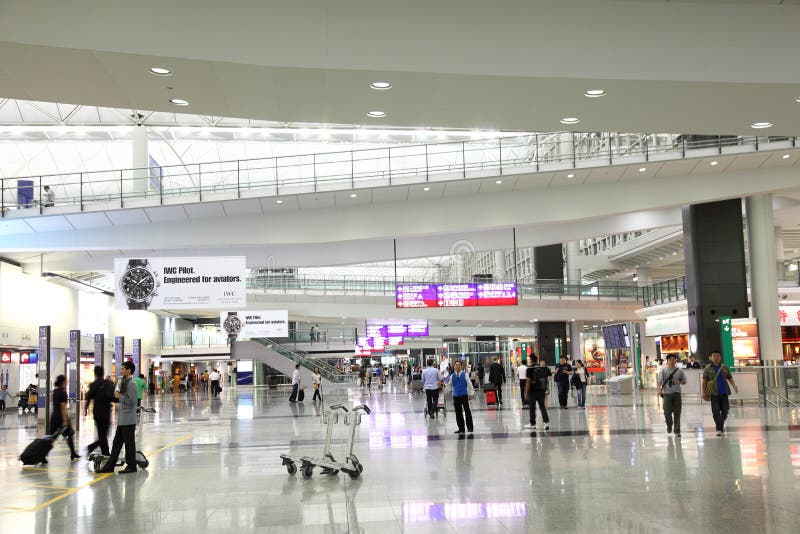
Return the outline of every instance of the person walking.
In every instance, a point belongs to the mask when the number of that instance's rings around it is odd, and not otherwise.
[[[292,379],[292,388],[289,400],[292,403],[297,402],[301,380],[300,375],[300,365],[296,364],[293,372]]]
[[[6,408],[6,401],[9,395],[8,388],[7,384],[3,384],[0,388],[0,415],[4,415]]]
[[[75,433],[70,421],[68,414],[68,395],[66,389],[67,379],[63,374],[56,377],[55,388],[52,395],[53,409],[50,421],[49,430],[49,435],[57,437],[59,434],[64,436],[70,450],[70,460],[75,460],[80,458],[75,449],[73,437]]]
[[[319,368],[315,368],[312,375],[312,387],[314,390],[314,394],[312,400],[314,402],[316,402],[318,398],[320,402],[322,402],[321,389],[321,376]]]
[[[466,424],[466,432],[473,433],[473,421],[468,399],[475,394],[471,383],[466,373],[463,369],[461,361],[456,360],[454,370],[448,377],[453,389],[453,401],[458,429],[455,434],[465,434],[465,422]]]
[[[427,413],[431,419],[433,419],[437,411],[440,383],[440,375],[439,370],[434,367],[434,359],[429,358],[425,369],[422,373],[423,388],[426,395],[427,409]]]
[[[115,391],[115,397],[120,405],[117,417],[117,427],[114,437],[110,456],[106,463],[96,472],[103,473],[113,473],[124,442],[125,448],[125,469],[121,470],[121,474],[133,473],[137,471],[135,436],[137,400],[138,396],[137,388],[133,379],[135,368],[133,362],[127,361],[122,363],[121,370],[122,377]]]
[[[87,446],[87,457],[99,446],[102,455],[106,456],[110,455],[108,436],[111,424],[111,407],[113,402],[115,402],[114,385],[111,381],[104,379],[104,368],[101,366],[94,366],[94,372],[95,380],[90,384],[86,399],[84,414],[88,415],[89,406],[91,403],[93,417],[97,431],[97,440]]]
[[[366,382],[366,367],[367,366],[363,365],[359,367],[359,387],[364,387]]]
[[[219,381],[220,383],[220,375],[217,369],[212,369],[211,373],[209,374],[209,378],[211,390],[211,394],[213,398],[217,398],[220,390]]]
[[[544,425],[544,430],[549,430],[549,416],[547,412],[545,400],[549,387],[550,370],[547,366],[536,365],[537,359],[537,355],[531,355],[529,358],[530,365],[526,371],[525,397],[529,405],[529,423],[525,425],[525,428],[532,429],[536,429],[536,406],[538,405],[541,412]]]
[[[44,186],[43,190],[43,207],[54,207],[55,193],[51,190],[50,186]]]
[[[680,418],[682,409],[681,386],[686,384],[686,376],[683,370],[676,365],[677,361],[677,355],[673,354],[667,354],[667,366],[663,368],[658,377],[659,393],[662,398],[663,404],[663,411],[667,428],[667,433],[672,433],[673,429],[675,437],[680,437],[681,433]]]
[[[485,369],[482,362],[479,362],[477,366],[478,381],[479,385],[478,388],[483,389],[484,380],[485,376]]]
[[[573,373],[571,381],[573,387],[575,387],[577,394],[577,401],[578,409],[585,409],[586,395],[587,388],[590,378],[588,371],[581,360],[576,360],[576,367]]]
[[[703,372],[701,387],[701,393],[702,399],[711,403],[712,412],[716,427],[716,435],[721,437],[724,433],[724,426],[729,410],[729,396],[731,392],[727,382],[733,387],[733,391],[738,392],[738,388],[728,367],[722,363],[722,355],[717,351],[713,351],[710,357],[711,363],[706,366]]]
[[[559,402],[561,409],[567,409],[567,405],[570,383],[570,377],[572,374],[572,366],[567,363],[566,357],[560,357],[560,363],[557,367],[554,379],[557,385]]]
[[[147,387],[147,383],[144,375],[140,373],[134,380],[137,387],[137,408],[141,406],[142,399],[144,394]]]
[[[519,365],[518,365],[516,370],[519,383],[521,399],[523,409],[527,402],[525,391],[526,384],[527,370],[527,365],[521,361]],[[530,357],[527,358],[530,359]]]
[[[497,399],[499,405],[503,405],[502,398],[502,385],[505,383],[506,379],[505,373],[498,357],[495,357],[489,368],[489,381],[496,387]]]

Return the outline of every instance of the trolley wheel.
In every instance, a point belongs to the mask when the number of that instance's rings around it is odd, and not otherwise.
[[[297,470],[297,466],[293,463],[288,463],[287,465],[286,463],[286,468],[289,475],[293,476],[296,474]]]
[[[359,474],[363,472],[363,465],[359,463],[361,462],[356,462],[355,464],[355,468],[356,468]]]
[[[304,466],[301,470],[302,477],[305,479],[308,479],[312,477],[313,473],[313,466],[308,465],[310,466]]]
[[[348,476],[353,480],[355,480],[359,478],[361,474],[361,469],[356,468],[358,469],[348,470],[347,472]],[[360,463],[359,466],[360,468]]]

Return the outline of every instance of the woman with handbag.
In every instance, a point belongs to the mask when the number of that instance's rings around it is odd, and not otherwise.
[[[314,403],[318,398],[321,403],[322,399],[320,392],[321,388],[321,376],[319,368],[315,368],[312,375],[312,387],[314,390],[314,394],[312,400]]]
[[[456,434],[465,434],[465,419],[467,432],[473,433],[473,421],[471,411],[469,405],[469,400],[474,394],[474,388],[465,371],[463,370],[461,360],[456,360],[454,372],[446,378],[452,386],[454,407],[456,414],[456,420],[458,427]]]
[[[65,375],[59,375],[56,379],[52,398],[53,406],[53,412],[51,416],[49,428],[49,433],[55,440],[60,433],[64,436],[71,452],[70,459],[74,461],[80,457],[76,451],[73,438],[75,432],[72,427],[69,418],[67,409],[69,400],[66,389],[67,381]]]
[[[573,373],[571,381],[577,393],[577,409],[585,409],[586,396],[586,392],[590,377],[588,371],[581,360],[577,360],[575,370]]]

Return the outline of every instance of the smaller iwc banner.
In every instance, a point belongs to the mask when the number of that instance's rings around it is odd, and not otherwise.
[[[246,310],[234,312],[220,312],[220,324],[229,337],[243,339],[261,338],[265,337],[284,338],[288,337],[288,310],[279,310],[257,311]]]
[[[123,310],[202,309],[238,308],[246,306],[246,266],[245,257],[206,257],[172,258],[157,258],[115,259],[115,308]]]

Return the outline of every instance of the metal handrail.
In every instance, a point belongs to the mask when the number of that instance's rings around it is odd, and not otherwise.
[[[312,358],[310,356],[301,354],[292,350],[278,342],[268,338],[258,338],[251,340],[261,344],[267,346],[305,368],[312,371],[316,368],[319,368],[321,376],[332,382],[343,383],[354,380],[352,375],[343,372],[331,365],[323,361]]]
[[[143,199],[148,206],[174,202],[176,197],[189,202],[209,200],[211,194],[215,200],[257,196],[277,196],[429,182],[433,180],[472,179],[498,175],[543,172],[581,167],[645,162],[655,159],[679,159],[719,154],[796,148],[796,137],[696,136],[687,141],[687,136],[671,134],[587,133],[559,132],[429,144],[360,149],[345,151],[140,168],[77,172],[0,179],[0,213],[5,218],[9,211],[39,208],[26,213],[62,213],[81,212],[92,206],[99,210]],[[50,185],[56,195],[54,207],[44,205],[42,192],[45,185]],[[27,180],[30,185],[20,185],[18,180]]]

